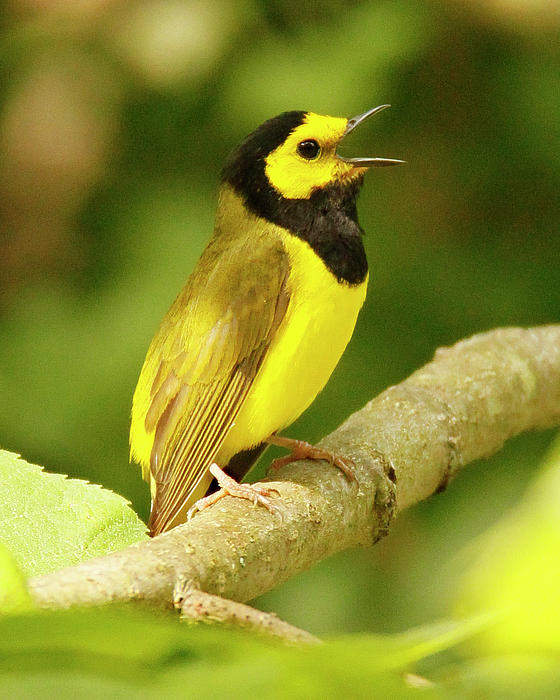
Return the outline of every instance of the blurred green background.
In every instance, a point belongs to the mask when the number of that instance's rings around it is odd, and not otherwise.
[[[52,470],[98,482],[126,496],[144,518],[148,511],[148,489],[128,459],[128,427],[131,398],[147,346],[160,320],[187,277],[211,232],[220,167],[230,150],[264,119],[293,108],[348,117],[387,101],[393,106],[353,136],[353,154],[403,158],[408,166],[369,173],[358,205],[372,274],[367,301],[351,344],[326,389],[288,434],[314,441],[337,426],[347,415],[430,359],[437,346],[501,325],[530,325],[560,321],[560,16],[557,3],[541,0],[327,2],[142,0],[11,0],[2,6],[0,52],[0,445]],[[522,498],[553,435],[544,433],[513,440],[497,458],[469,467],[445,492],[401,516],[389,536],[372,549],[343,553],[263,597],[256,603],[315,633],[400,630],[447,614],[463,569],[465,547]]]

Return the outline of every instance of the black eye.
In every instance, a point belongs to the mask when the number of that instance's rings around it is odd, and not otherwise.
[[[297,145],[297,151],[299,155],[309,160],[315,159],[319,155],[320,151],[320,147],[319,143],[315,140],[304,140]]]

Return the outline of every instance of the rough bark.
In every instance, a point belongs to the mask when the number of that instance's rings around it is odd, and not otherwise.
[[[323,447],[354,460],[357,483],[349,482],[340,471],[324,462],[298,462],[280,469],[272,483],[281,495],[274,500],[281,510],[281,517],[241,500],[228,497],[172,531],[119,552],[32,580],[31,593],[40,607],[102,604],[111,601],[140,600],[155,605],[172,607],[175,583],[186,581],[199,590],[240,601],[248,601],[335,552],[358,545],[371,545],[386,533],[396,513],[442,489],[459,470],[473,460],[494,454],[508,438],[524,431],[560,424],[560,325],[528,329],[497,329],[436,351],[435,359],[400,384],[385,390],[319,444]]]
[[[244,604],[230,600],[198,590],[188,583],[178,582],[174,594],[174,606],[181,611],[181,619],[190,622],[215,622],[250,631],[279,640],[289,645],[312,644],[319,644],[320,640],[315,636],[280,619],[275,614],[262,612]]]

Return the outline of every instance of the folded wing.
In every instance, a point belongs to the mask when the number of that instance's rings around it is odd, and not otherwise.
[[[189,281],[165,317],[149,349],[134,399],[131,438],[131,450],[144,464],[144,476],[151,479],[153,500],[149,526],[153,536],[168,529],[179,514],[190,505],[189,498],[214,461],[246,398],[289,303],[287,280],[289,268],[286,253],[279,242],[262,240],[257,244],[246,242],[220,254],[210,243]],[[134,446],[146,441],[146,435],[151,446],[149,458]]]

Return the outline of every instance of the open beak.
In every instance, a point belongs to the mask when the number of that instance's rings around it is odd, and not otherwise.
[[[356,167],[379,167],[396,165],[406,163],[406,161],[395,159],[377,157],[353,158],[347,158],[337,154],[337,157],[342,161],[350,164]],[[358,126],[370,117],[382,111],[391,105],[385,104],[376,107],[348,120],[348,123],[344,135],[345,136],[352,132]]]

